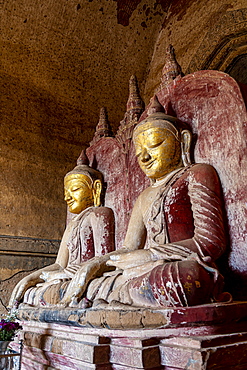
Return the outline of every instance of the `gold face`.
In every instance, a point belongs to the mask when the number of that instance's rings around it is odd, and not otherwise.
[[[79,214],[80,213],[87,208],[94,205],[92,184],[90,186],[90,179],[86,175],[80,174],[76,174],[74,175],[70,175],[65,177],[64,184],[65,202],[66,200],[68,206],[71,213]]]
[[[169,173],[182,165],[181,154],[181,144],[170,131],[165,128],[155,127],[148,123],[143,125],[142,129],[137,134],[134,138],[134,142],[139,165],[144,173],[150,178],[156,180],[165,177]]]

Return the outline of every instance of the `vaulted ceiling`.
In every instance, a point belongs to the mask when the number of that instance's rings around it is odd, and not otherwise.
[[[236,38],[236,14],[234,20],[233,11],[238,12],[238,22],[246,26],[246,15],[243,10],[244,0],[235,1],[231,0],[210,1],[180,0],[59,0],[9,0],[3,3],[1,23],[1,45],[2,51],[0,72],[5,85],[1,95],[8,96],[8,102],[4,97],[4,105],[9,113],[9,100],[13,102],[12,113],[12,124],[19,124],[24,121],[26,125],[42,125],[47,134],[57,135],[71,142],[86,144],[92,139],[93,128],[97,123],[100,106],[108,107],[110,121],[115,130],[123,116],[128,93],[128,81],[131,74],[136,74],[140,84],[141,91],[147,101],[152,91],[154,79],[157,85],[168,42],[173,43],[180,62],[185,72],[189,73],[202,68],[214,68],[222,70],[215,60],[216,54],[223,58],[221,51],[229,51],[228,43],[220,45],[224,37],[233,44],[233,39],[221,31],[229,26],[230,34]],[[237,75],[241,80],[241,74],[246,75],[246,57],[239,57],[247,51],[242,49],[241,53],[236,53],[224,68],[238,70]],[[242,29],[237,38],[238,44],[231,45],[233,50],[242,47],[246,36]],[[150,88],[144,89],[148,75]],[[217,40],[217,33],[222,38]]]
[[[36,0],[11,0],[5,2],[1,24],[2,62],[1,73],[14,100],[25,99],[28,94],[30,100],[22,110],[31,111],[33,105],[38,105],[43,118],[48,115],[55,116],[57,130],[67,131],[66,126],[71,123],[83,127],[85,142],[91,139],[93,132],[91,127],[96,125],[100,107],[107,106],[110,120],[114,126],[122,119],[128,94],[128,79],[134,72],[142,85],[145,79],[155,43],[163,21],[168,4],[164,4],[160,1],[123,1],[105,0],[101,1],[89,0],[84,1],[76,0]],[[71,127],[71,135],[75,141],[76,135]],[[36,116],[32,123],[38,122]],[[49,129],[52,130],[52,122]],[[59,123],[59,119],[64,121]]]
[[[0,37],[1,55],[0,76],[1,80],[0,155],[1,174],[0,185],[3,196],[0,200],[0,233],[7,235],[49,237],[58,238],[64,225],[65,206],[63,206],[63,192],[62,179],[67,170],[71,169],[82,149],[88,146],[93,137],[101,106],[107,106],[109,119],[115,133],[125,113],[128,94],[128,83],[131,75],[136,73],[143,99],[147,103],[159,84],[167,46],[173,44],[179,62],[185,74],[201,69],[217,69],[228,72],[244,83],[247,79],[247,41],[247,11],[246,0],[129,0],[6,0],[1,3],[1,30]],[[60,225],[54,228],[53,224]]]
[[[102,105],[107,107],[109,119],[115,133],[125,113],[128,94],[128,83],[131,75],[136,73],[143,99],[147,103],[159,84],[167,46],[171,43],[175,48],[177,59],[185,75],[201,69],[216,69],[227,72],[243,83],[247,83],[247,0],[55,0],[1,0],[0,45],[1,49],[0,62],[0,167],[1,171],[0,182],[1,193],[0,202],[0,227],[1,249],[12,249],[17,255],[21,249],[25,254],[34,249],[41,253],[46,245],[54,249],[63,233],[66,215],[66,206],[63,200],[63,178],[67,171],[73,168],[82,149],[86,148],[92,139]],[[0,279],[9,277],[21,269],[35,267],[33,259],[29,259],[29,265],[20,267],[18,260],[7,255],[0,259]]]

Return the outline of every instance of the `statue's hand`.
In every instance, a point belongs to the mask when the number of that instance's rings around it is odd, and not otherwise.
[[[100,269],[100,264],[98,259],[94,257],[94,259],[84,262],[80,269],[76,273],[72,279],[68,286],[65,294],[63,298],[60,303],[61,306],[66,307],[68,306],[73,307],[77,305],[82,295],[85,291],[90,280],[96,277],[97,273]]]
[[[50,282],[54,280],[58,281],[61,280],[66,280],[70,278],[67,273],[63,270],[59,270],[57,271],[44,271],[40,274],[40,278],[46,282]]]
[[[152,261],[150,251],[146,249],[142,249],[138,250],[134,250],[127,253],[121,254],[112,255],[110,256],[110,260],[105,263],[109,266],[114,266],[123,270],[134,267],[142,265]]]

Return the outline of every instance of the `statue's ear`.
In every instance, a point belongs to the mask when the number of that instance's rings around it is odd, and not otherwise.
[[[188,130],[183,130],[181,133],[181,140],[182,158],[184,166],[187,166],[191,164],[190,152],[192,140],[192,133]]]
[[[99,180],[95,180],[93,184],[93,194],[94,206],[97,207],[101,205],[101,199],[102,185],[101,181],[98,179]]]

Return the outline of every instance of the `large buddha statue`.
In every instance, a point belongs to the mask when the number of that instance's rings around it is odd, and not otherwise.
[[[152,307],[189,306],[207,303],[217,300],[229,299],[229,295],[222,294],[223,280],[214,262],[224,252],[226,244],[222,210],[221,188],[219,179],[214,168],[206,164],[191,164],[190,158],[191,134],[190,130],[176,118],[166,115],[157,101],[150,109],[148,117],[139,123],[134,130],[133,137],[138,162],[142,170],[151,179],[151,185],[140,194],[133,209],[123,247],[116,251],[83,262],[77,252],[76,268],[71,272],[68,251],[66,259],[61,261],[61,255],[64,248],[60,251],[54,269],[70,275],[71,279],[67,285],[59,304],[64,307],[85,307],[85,303],[99,307]],[[47,268],[41,273],[35,273],[36,284],[37,278],[46,280],[48,285],[53,278],[51,269]],[[65,189],[70,188],[71,176],[66,176]],[[17,287],[13,295],[17,301],[20,297]],[[76,205],[68,202],[71,209]],[[104,242],[105,249],[108,243]],[[76,177],[71,177],[76,181]]]
[[[64,181],[65,202],[66,200],[69,210],[74,216],[67,226],[63,236],[55,263],[34,272],[22,279],[17,285],[13,291],[9,305],[11,307],[17,307],[24,294],[23,302],[35,306],[55,304],[59,303],[65,292],[68,284],[83,262],[95,257],[104,255],[116,249],[114,243],[115,238],[114,231],[114,216],[112,210],[109,208],[101,206],[103,179],[101,173],[88,166],[88,160],[83,151],[77,162],[77,166],[70,172],[66,174]]]
[[[122,305],[144,307],[190,306],[212,302],[216,300],[227,300],[232,299],[228,293],[222,294],[223,280],[214,262],[225,250],[226,244],[222,210],[222,202],[220,182],[216,172],[212,166],[205,164],[191,164],[190,151],[192,134],[178,119],[166,115],[157,100],[150,109],[150,115],[136,126],[133,137],[138,162],[141,168],[151,181],[151,185],[141,193],[136,202],[133,209],[124,243],[125,253],[110,255],[107,265],[114,266],[116,270],[92,281],[84,293],[88,299],[103,307],[112,306],[122,307]],[[83,286],[83,278],[80,285]]]

